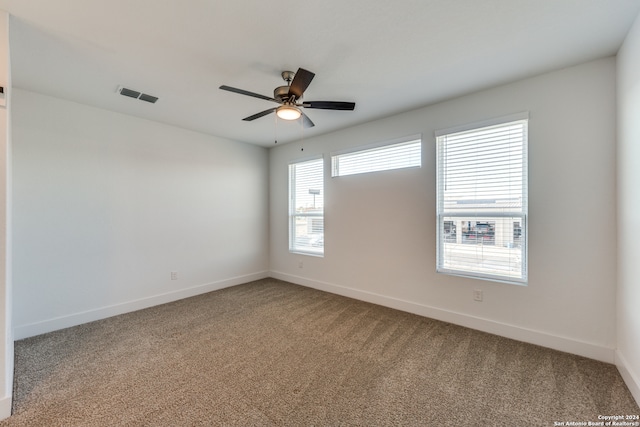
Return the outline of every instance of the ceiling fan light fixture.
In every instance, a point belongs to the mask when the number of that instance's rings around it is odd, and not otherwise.
[[[301,117],[302,113],[297,107],[286,105],[284,105],[277,108],[276,113],[279,118],[286,120],[296,120]]]

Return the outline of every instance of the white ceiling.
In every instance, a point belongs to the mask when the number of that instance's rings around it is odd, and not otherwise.
[[[640,9],[640,0],[245,0],[237,1],[207,0],[0,0],[0,8],[11,13],[11,60],[13,86],[235,140],[271,147],[277,134],[279,143],[295,140],[303,134],[299,123],[278,121],[277,128],[273,114],[247,123],[240,119],[276,105],[270,102],[217,89],[223,84],[271,96],[275,87],[284,84],[279,73],[301,67],[317,73],[305,94],[305,100],[356,101],[356,111],[306,110],[316,126],[303,132],[307,137],[358,124],[513,80],[616,53]],[[155,105],[115,94],[119,85],[160,97]]]

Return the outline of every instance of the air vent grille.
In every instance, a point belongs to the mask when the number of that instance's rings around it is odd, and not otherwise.
[[[158,100],[158,97],[152,96],[144,93],[140,95],[138,99],[142,100],[147,102],[154,103]]]
[[[138,98],[139,97],[141,93],[136,91],[125,88],[121,88],[120,93],[121,95],[134,98]]]
[[[117,92],[124,96],[139,99],[139,100],[151,103],[156,103],[159,98],[154,96],[130,89],[120,86],[119,85]]]

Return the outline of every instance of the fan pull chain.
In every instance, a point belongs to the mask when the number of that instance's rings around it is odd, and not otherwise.
[[[301,130],[301,151],[304,151],[304,116],[301,116],[300,118]]]
[[[275,123],[274,126],[274,143],[276,144],[278,143],[277,138],[278,119],[278,118],[276,114],[274,114],[274,119]]]

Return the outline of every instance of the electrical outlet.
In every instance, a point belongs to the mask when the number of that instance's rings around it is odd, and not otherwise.
[[[475,289],[473,292],[473,297],[475,301],[482,302],[483,300],[483,291],[479,289]]]
[[[302,269],[304,266],[303,261],[299,261],[298,264],[298,268]]]
[[[169,274],[171,274],[171,280],[178,280],[178,273],[177,271],[173,271]]]

